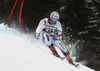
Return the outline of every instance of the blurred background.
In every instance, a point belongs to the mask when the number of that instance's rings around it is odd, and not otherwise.
[[[60,15],[60,21],[62,25],[63,29],[64,37],[65,40],[63,41],[67,44],[65,45],[72,45],[71,50],[75,49],[75,54],[73,51],[73,55],[76,56],[76,60],[77,62],[86,61],[86,66],[87,66],[96,70],[96,71],[100,71],[100,0],[28,0],[24,0],[24,2],[22,14],[22,28],[23,32],[28,33],[33,33],[37,27],[40,20],[46,17],[49,18],[50,13],[53,11],[58,11]],[[6,24],[12,9],[14,4],[16,0],[0,0],[0,23],[4,22]],[[19,28],[19,20],[20,8],[22,0],[18,0],[18,2],[13,13],[9,23],[8,26],[12,28]]]

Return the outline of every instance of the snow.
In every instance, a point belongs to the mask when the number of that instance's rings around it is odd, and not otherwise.
[[[33,42],[30,42],[30,40],[21,34],[16,31],[16,30],[9,28],[6,29],[4,24],[0,24],[0,71],[94,71],[94,70],[80,64],[80,69],[75,67],[68,63],[66,62],[68,61],[63,61],[60,59],[56,57],[54,57],[51,53],[50,55],[50,50],[45,46],[41,44],[38,43],[40,42],[34,39]]]
[[[78,35],[85,34],[89,32],[87,31],[82,31],[78,33]]]
[[[85,0],[88,2],[92,2],[92,0]]]
[[[97,24],[93,24],[93,25],[86,26],[85,29],[95,27],[99,26]]]
[[[98,3],[100,3],[100,1],[98,0],[93,0],[96,1]]]

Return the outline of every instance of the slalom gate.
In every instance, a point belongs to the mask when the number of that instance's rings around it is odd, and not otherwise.
[[[22,32],[21,21],[22,11],[24,0],[22,0],[20,11],[19,22],[20,28],[21,34]],[[10,20],[15,8],[18,2],[18,0],[16,0],[11,12],[7,22],[7,27],[8,25],[8,24]]]

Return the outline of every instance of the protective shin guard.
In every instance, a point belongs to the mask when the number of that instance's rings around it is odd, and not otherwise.
[[[52,44],[49,48],[55,56],[56,55],[58,54],[56,50]]]
[[[69,63],[73,63],[73,61],[70,57],[69,53],[65,54],[65,56]]]

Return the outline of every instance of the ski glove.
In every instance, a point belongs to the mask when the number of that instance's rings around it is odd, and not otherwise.
[[[58,39],[61,40],[63,39],[63,35],[59,35]]]
[[[36,39],[39,39],[40,33],[36,33]]]

